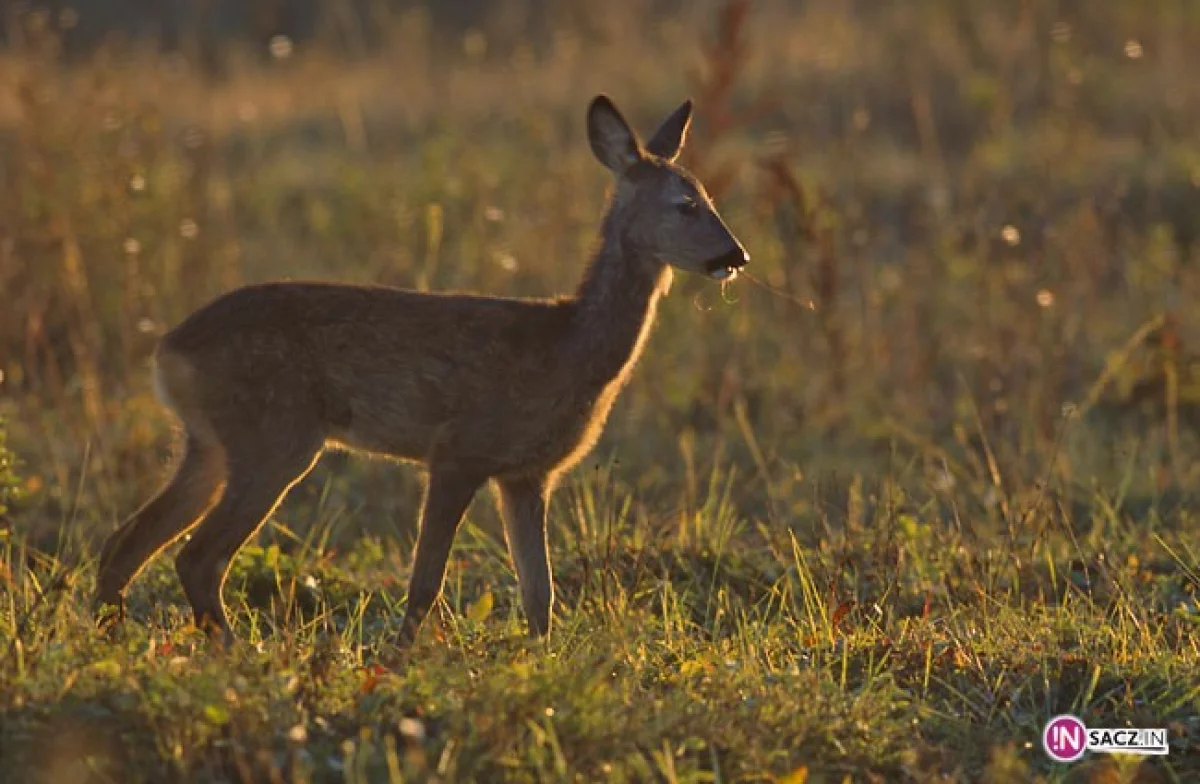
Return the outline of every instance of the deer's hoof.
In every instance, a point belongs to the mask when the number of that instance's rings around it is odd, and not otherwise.
[[[93,619],[98,629],[102,631],[109,631],[124,621],[126,616],[124,599],[113,601],[97,600],[93,605]]]

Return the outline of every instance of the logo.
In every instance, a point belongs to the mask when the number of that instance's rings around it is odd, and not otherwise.
[[[1052,760],[1059,762],[1072,762],[1082,757],[1087,748],[1087,729],[1081,720],[1071,715],[1060,715],[1051,719],[1045,726],[1043,733],[1043,747]]]
[[[1127,728],[1119,729],[1087,728],[1079,718],[1069,714],[1053,717],[1045,726],[1042,736],[1044,750],[1051,759],[1057,762],[1072,762],[1081,758],[1086,750],[1098,753],[1119,753],[1139,755],[1165,755],[1169,753],[1166,729]]]

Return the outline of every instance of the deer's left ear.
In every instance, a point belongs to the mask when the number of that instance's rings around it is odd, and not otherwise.
[[[646,144],[645,149],[659,157],[672,161],[677,158],[685,142],[690,125],[693,111],[693,102],[689,99],[679,106],[661,125]]]

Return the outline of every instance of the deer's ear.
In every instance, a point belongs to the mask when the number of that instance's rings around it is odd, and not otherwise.
[[[609,169],[618,173],[622,172],[642,157],[641,145],[636,135],[619,111],[606,95],[597,95],[589,106],[587,123],[589,143],[597,159]]]
[[[662,124],[654,134],[646,145],[646,149],[655,155],[670,161],[674,160],[679,154],[685,142],[692,118],[693,102],[689,99],[679,106]]]

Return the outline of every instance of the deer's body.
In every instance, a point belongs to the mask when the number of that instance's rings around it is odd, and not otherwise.
[[[577,296],[552,300],[496,298],[462,294],[428,294],[384,287],[301,282],[259,284],[235,290],[193,314],[163,338],[158,349],[157,374],[161,393],[197,432],[213,426],[208,420],[219,410],[228,420],[228,428],[247,434],[284,406],[292,428],[312,427],[326,443],[428,464],[440,456],[477,467],[492,476],[558,473],[569,468],[595,441],[619,389],[630,373],[652,324],[657,299],[670,283],[669,268],[643,275],[637,264],[626,270],[600,254],[598,275],[619,271],[622,280],[606,286],[591,279]]]
[[[155,355],[158,393],[184,424],[184,451],[172,482],[105,542],[97,585],[97,603],[120,605],[125,587],[148,559],[199,522],[176,564],[198,622],[232,637],[220,597],[228,562],[327,447],[342,447],[424,464],[429,472],[402,640],[410,642],[440,591],[447,557],[460,520],[479,487],[494,480],[532,632],[548,632],[553,591],[545,539],[545,504],[558,476],[578,462],[594,445],[617,395],[637,361],[671,277],[667,259],[683,268],[726,277],[746,262],[743,250],[721,222],[697,183],[672,164],[690,118],[690,103],[679,109],[652,140],[646,152],[606,98],[598,98],[589,112],[589,129],[595,153],[618,174],[617,192],[603,221],[600,244],[575,295],[551,300],[514,299],[450,293],[430,294],[391,288],[303,282],[269,283],[236,289],[197,311],[163,338]],[[674,210],[657,221],[646,221],[647,207],[665,203]]]

